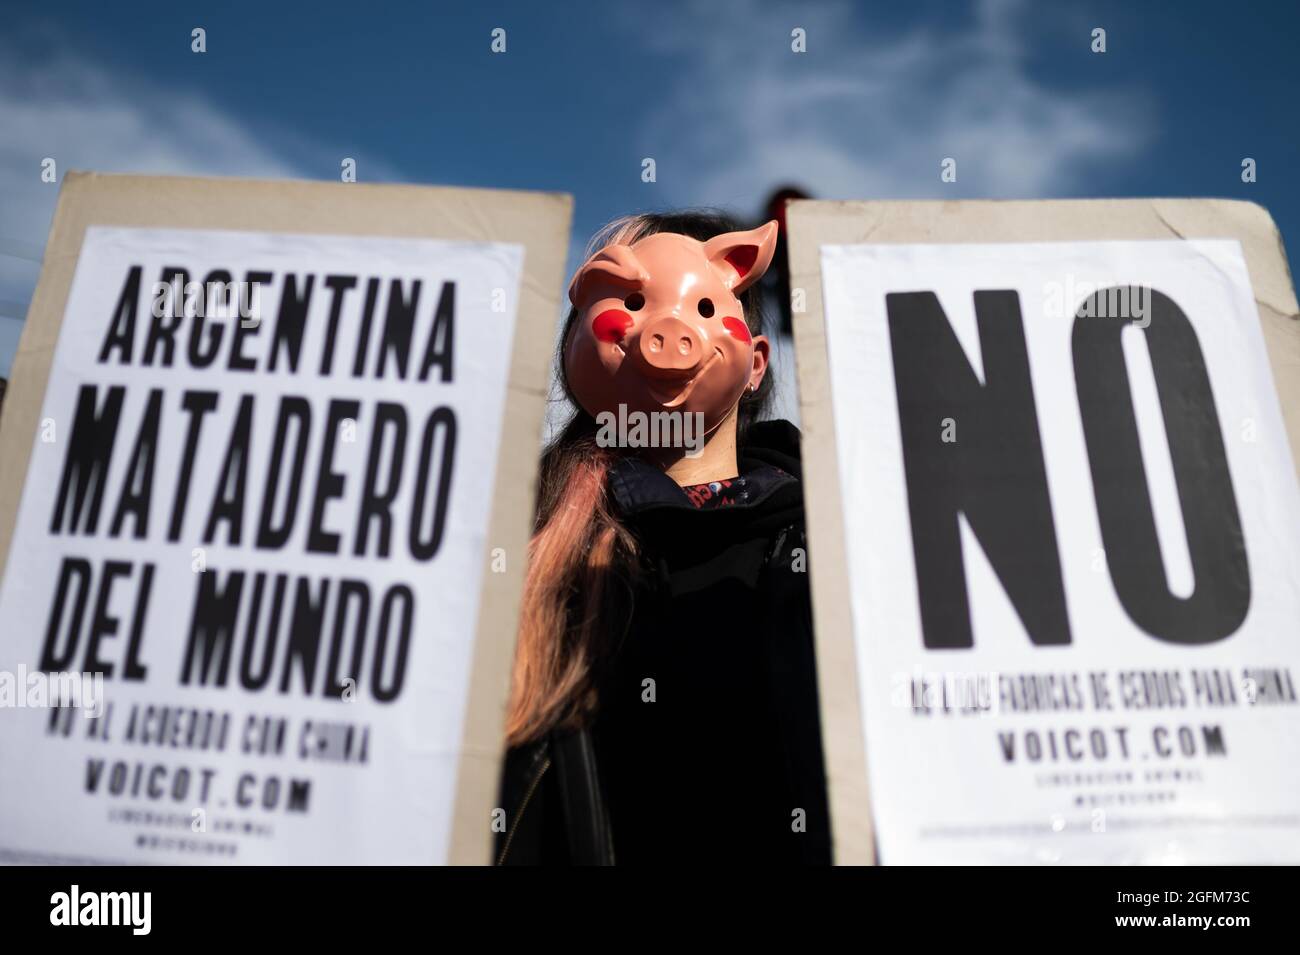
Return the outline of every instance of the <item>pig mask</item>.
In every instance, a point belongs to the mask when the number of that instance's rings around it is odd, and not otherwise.
[[[678,233],[655,233],[628,245],[612,243],[591,256],[573,276],[568,295],[578,313],[564,349],[565,375],[574,398],[593,418],[625,405],[628,411],[702,413],[705,434],[718,428],[748,389],[758,389],[767,367],[767,338],[750,334],[737,295],[759,279],[772,261],[778,224],[770,222],[756,229],[723,234],[702,242]]]

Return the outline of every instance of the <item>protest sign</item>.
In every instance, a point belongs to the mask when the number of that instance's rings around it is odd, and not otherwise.
[[[838,861],[897,863],[1243,863],[1300,861],[1300,707],[1300,499],[1291,447],[1300,448],[1300,325],[1280,240],[1267,212],[1252,204],[1203,200],[792,204],[789,217],[796,318],[820,683]]]
[[[0,666],[10,688],[0,723],[0,856],[19,861],[362,863],[488,862],[504,710],[531,509],[532,486],[570,211],[569,197],[459,189],[73,175],[66,179],[0,427]]]

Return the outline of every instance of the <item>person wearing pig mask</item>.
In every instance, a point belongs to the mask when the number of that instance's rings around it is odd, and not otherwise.
[[[559,345],[559,380],[578,411],[544,452],[507,721],[508,750],[500,788],[505,825],[495,833],[497,864],[643,864],[688,862],[823,864],[830,862],[830,836],[820,735],[797,429],[787,421],[758,421],[772,389],[757,281],[770,264],[778,233],[775,221],[746,232],[724,215],[692,211],[627,217],[602,229],[568,289],[572,305]],[[637,419],[676,424],[636,433]]]

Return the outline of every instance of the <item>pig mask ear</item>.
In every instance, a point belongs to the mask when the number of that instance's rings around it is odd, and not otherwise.
[[[726,233],[713,238],[704,243],[704,251],[711,264],[723,279],[724,283],[734,294],[738,294],[756,282],[765,273],[771,262],[775,250],[778,228],[776,221],[772,220],[753,230]]]
[[[576,272],[569,285],[568,296],[574,307],[579,307],[584,287],[590,279],[601,277],[632,289],[640,287],[649,281],[649,276],[630,247],[623,244],[611,244],[592,255]]]

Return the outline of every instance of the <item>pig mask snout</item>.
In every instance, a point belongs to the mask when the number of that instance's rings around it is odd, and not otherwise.
[[[705,346],[708,337],[678,318],[670,316],[647,323],[639,337],[639,352],[646,366],[645,371],[650,377],[691,379],[706,361]]]

